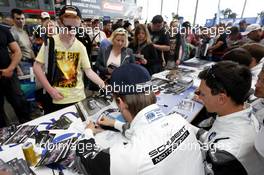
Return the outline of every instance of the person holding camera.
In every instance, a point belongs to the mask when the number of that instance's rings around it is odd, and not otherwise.
[[[130,48],[134,51],[136,60],[139,64],[143,65],[149,71],[150,75],[155,74],[153,73],[158,73],[161,69],[160,61],[158,56],[157,51],[153,45],[148,30],[144,24],[139,24],[135,29],[135,36],[133,42],[129,44],[129,48]]]
[[[110,38],[111,44],[111,45],[105,48],[101,48],[98,55],[96,62],[96,67],[99,72],[99,76],[103,79],[106,80],[110,79],[112,73],[114,69],[124,64],[130,63],[134,63],[135,62],[135,58],[134,57],[133,52],[131,49],[127,48],[128,44],[128,35],[126,30],[122,28],[117,28],[112,34]]]

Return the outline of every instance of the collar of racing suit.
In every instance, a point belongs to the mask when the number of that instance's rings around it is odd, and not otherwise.
[[[238,128],[240,128],[244,126],[244,125],[248,125],[248,123],[252,123],[254,125],[256,133],[257,132],[260,130],[260,125],[253,112],[252,109],[251,105],[247,104],[245,104],[244,110],[239,111],[228,115],[222,116],[221,117],[217,116],[215,121],[212,127],[207,134],[208,138],[207,137],[208,142],[216,142],[214,141],[222,137],[223,136],[219,135],[219,130],[221,134],[222,133],[229,132],[229,129],[235,127],[239,130]],[[218,135],[216,138],[216,134]]]
[[[232,125],[233,127],[239,125],[239,123],[248,122],[246,121],[254,123],[254,125],[257,133],[259,131],[260,127],[260,125],[253,112],[252,107],[250,104],[245,103],[244,110],[233,113],[228,115],[222,116],[221,117],[217,116],[215,121],[214,124],[221,125],[222,127],[226,127]]]
[[[246,103],[244,105],[244,109],[240,111],[229,114],[228,115],[220,116],[217,115],[216,121],[217,120],[222,122],[223,121],[235,120],[237,117],[240,121],[241,120],[241,116],[248,116],[243,119],[250,120],[251,120],[251,116],[253,115],[252,112],[252,108],[250,104]]]

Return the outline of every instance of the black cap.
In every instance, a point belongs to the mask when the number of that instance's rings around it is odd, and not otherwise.
[[[238,34],[239,32],[239,28],[236,26],[234,26],[230,28],[231,33],[229,34]]]
[[[189,21],[185,21],[182,25],[182,27],[189,28],[191,27],[191,25]]]
[[[246,24],[246,20],[244,19],[240,21],[239,24]]]
[[[76,6],[66,5],[60,10],[59,16],[63,16],[62,15],[67,13],[75,15],[81,17],[79,18],[83,18],[81,16],[81,12],[80,11]]]
[[[125,29],[129,27],[131,25],[132,25],[130,22],[126,21],[123,26]]]
[[[151,22],[154,24],[162,23],[164,21],[162,16],[161,15],[158,15],[154,16]]]
[[[86,18],[85,17],[84,22],[91,22],[92,20],[92,18]]]
[[[152,86],[148,84],[150,83],[151,77],[147,69],[140,65],[132,63],[128,64],[125,64],[115,69],[112,74],[110,82],[111,86],[112,86],[113,92],[121,95],[136,94],[143,93]]]
[[[101,21],[97,18],[96,18],[92,19],[93,24],[94,23],[97,23]]]

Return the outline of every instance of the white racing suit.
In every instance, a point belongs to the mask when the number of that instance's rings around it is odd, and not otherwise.
[[[264,124],[264,99],[262,98],[260,98],[251,103],[253,110],[254,114],[261,124]]]
[[[153,104],[145,108],[139,112],[130,124],[125,131],[124,129],[126,125],[116,122],[115,128],[123,130],[124,136],[120,133],[119,141],[117,141],[114,145],[107,149],[102,149],[96,145],[95,140],[92,135],[92,131],[88,128],[86,134],[90,133],[91,138],[82,140],[77,144],[83,144],[90,145],[83,150],[77,147],[77,154],[81,159],[81,161],[88,174],[95,175],[176,175],[204,175],[204,170],[200,148],[191,125],[184,119],[180,116],[176,114],[165,116],[157,105]]]
[[[211,150],[203,152],[204,158],[207,162],[206,167],[208,171],[207,174],[224,175],[262,175],[264,172],[264,160],[256,150],[254,146],[254,143],[256,135],[259,131],[260,127],[258,122],[253,113],[251,107],[249,107],[241,111],[230,114],[225,116],[217,117],[211,129],[206,133],[202,134],[198,132],[198,135],[202,135],[199,139],[204,142],[204,148],[205,144]]]
[[[257,134],[255,142],[255,147],[260,155],[264,158],[264,125],[262,125],[260,132]]]

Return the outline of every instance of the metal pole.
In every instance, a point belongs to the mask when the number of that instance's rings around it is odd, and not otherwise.
[[[243,18],[244,13],[247,2],[247,0],[245,0],[244,3],[241,15],[241,18]]]
[[[195,25],[196,21],[197,14],[198,8],[199,0],[196,0],[196,4],[194,16],[193,27]]]
[[[146,20],[148,21],[149,11],[149,0],[147,0],[147,16]]]
[[[218,8],[216,20],[215,24],[219,24],[220,22],[220,8],[221,0],[219,0],[218,3]]]
[[[160,15],[162,15],[163,9],[163,0],[161,0],[161,4]]]
[[[177,13],[175,14],[179,15],[179,12],[180,0],[178,0],[177,7]]]

